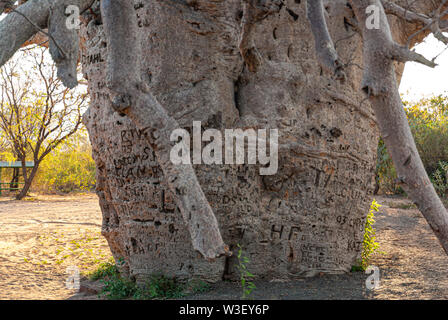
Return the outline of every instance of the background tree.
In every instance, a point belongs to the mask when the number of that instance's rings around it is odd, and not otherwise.
[[[0,129],[4,138],[10,145],[17,160],[22,163],[22,173],[24,180],[24,186],[18,194],[16,199],[22,199],[27,193],[43,159],[62,142],[76,132],[81,124],[81,115],[86,108],[87,100],[87,94],[71,91],[64,87],[56,75],[56,68],[49,58],[47,48],[36,48],[20,52],[17,57],[6,64],[0,71]],[[34,168],[27,170],[24,163],[28,160],[34,161]]]
[[[89,191],[94,190],[95,184],[95,163],[91,156],[91,148],[86,128],[83,126],[78,129],[77,133],[67,139],[51,152],[47,156],[41,164],[33,184],[33,190],[46,193],[67,193],[83,191]]]

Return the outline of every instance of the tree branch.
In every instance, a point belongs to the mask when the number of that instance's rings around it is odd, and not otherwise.
[[[413,50],[410,50],[406,47],[393,42],[394,43],[390,43],[390,45],[388,57],[396,61],[403,62],[414,61],[432,68],[436,67],[438,65],[433,61],[431,61],[425,58],[423,55],[419,54]]]
[[[390,28],[380,0],[350,0],[361,27],[363,36],[364,72],[363,89],[367,94],[377,118],[380,131],[393,160],[399,179],[402,183],[403,188],[418,207],[434,232],[445,251],[448,255],[448,213],[438,196],[426,172],[416,147],[407,119],[398,90],[393,59],[390,54],[391,48],[390,44],[392,40]],[[369,29],[366,25],[366,8],[371,5],[380,7],[381,29]],[[399,53],[401,59],[405,54]]]
[[[345,74],[343,70],[343,65],[340,60],[334,46],[333,42],[329,33],[325,17],[323,4],[322,0],[307,0],[307,15],[314,36],[316,53],[321,66],[326,70],[336,75],[337,80],[345,80]]]
[[[0,67],[13,56],[14,53],[28,40],[39,31],[36,26],[41,29],[46,29],[50,15],[50,9],[63,1],[61,0],[50,0],[44,1],[34,0],[30,0],[14,10],[17,12],[10,12],[4,19],[0,21]],[[91,5],[92,0],[71,0],[71,4],[78,6],[82,12]],[[24,17],[32,17],[33,24],[32,24]],[[65,28],[65,24],[61,27]]]
[[[433,18],[423,14],[414,12],[389,1],[383,0],[382,1],[383,6],[386,13],[394,15],[407,21],[407,22],[414,23],[422,24],[426,30],[428,28],[433,34],[436,39],[440,41],[446,45],[448,45],[448,38],[442,32],[440,27],[442,21],[439,20],[447,13],[440,13],[442,6],[437,9],[433,17]],[[446,26],[446,21],[445,20],[443,26]]]
[[[50,36],[50,41],[49,45],[50,53],[57,66],[57,75],[66,87],[73,88],[77,86],[77,68],[79,52],[79,36],[76,29],[69,29],[66,25],[66,18],[65,11],[66,5],[70,4],[71,0],[65,0],[53,4],[50,10],[50,16],[48,24],[48,32]]]

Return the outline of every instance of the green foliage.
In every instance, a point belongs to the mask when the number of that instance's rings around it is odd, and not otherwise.
[[[87,135],[83,127],[76,134],[47,155],[41,164],[34,184],[33,189],[41,192],[52,193],[66,193],[80,191],[89,191],[93,189],[95,185],[95,172],[96,174],[95,163],[91,156],[91,148],[87,140]]]
[[[203,293],[207,292],[211,290],[211,286],[206,282],[202,280],[198,279],[193,279],[189,281],[187,285],[187,291],[191,293]]]
[[[133,296],[136,292],[137,287],[133,281],[126,279],[122,277],[118,274],[106,277],[102,282],[103,282],[105,286],[102,291],[100,295],[104,296],[111,300],[125,299]]]
[[[41,162],[32,186],[32,191],[43,193],[60,193],[81,192],[90,191],[94,189],[96,181],[96,166],[91,154],[92,153],[85,127],[81,126],[75,134],[65,140],[47,155]],[[3,182],[11,182],[13,170],[3,170],[2,175]],[[6,152],[0,153],[0,160],[7,161],[14,161],[15,159],[12,154],[5,151]]]
[[[371,257],[374,253],[381,253],[379,250],[379,244],[376,240],[376,229],[372,228],[375,222],[375,213],[379,212],[381,205],[377,203],[375,199],[374,199],[371,204],[369,211],[366,218],[362,247],[361,258],[357,265],[352,266],[351,270],[352,272],[365,271],[369,265]]]
[[[98,268],[89,275],[89,278],[94,281],[96,280],[113,277],[117,275],[118,275],[118,268],[117,268],[113,259],[109,260],[111,261],[105,262],[100,264]]]
[[[428,99],[424,99],[413,105],[406,104],[406,111],[408,119],[416,144],[424,165],[430,176],[437,168],[440,161],[448,161],[448,99],[442,95]]]
[[[179,298],[185,295],[184,290],[185,288],[183,284],[179,283],[176,279],[167,277],[163,275],[153,275],[146,284],[140,287],[137,286],[132,298],[140,300],[153,299]]]
[[[92,280],[100,280],[104,285],[100,295],[112,300],[127,299],[147,300],[150,299],[170,299],[184,297],[188,288],[190,293],[204,292],[209,289],[208,284],[202,281],[194,281],[190,282],[188,287],[184,284],[179,282],[174,278],[170,278],[160,274],[156,274],[149,277],[148,281],[143,285],[139,286],[134,282],[121,276],[115,263],[111,260],[100,265],[97,270],[93,271],[88,277]],[[122,260],[117,263],[123,263]]]
[[[243,250],[239,243],[237,246],[238,248],[237,259],[238,257],[238,263],[237,267],[240,273],[240,281],[242,289],[242,299],[246,299],[250,298],[251,293],[256,289],[256,286],[250,279],[254,278],[254,275],[248,271],[247,266],[247,264],[250,263],[250,259],[243,255]]]
[[[364,271],[364,269],[362,265],[360,264],[352,266],[351,271],[352,272],[357,272]]]
[[[380,186],[381,190],[395,194],[399,193],[403,193],[402,189],[396,182],[397,175],[393,163],[392,159],[389,154],[385,145],[383,139],[380,138],[377,151],[376,179],[377,184]]]
[[[361,263],[360,265],[364,271],[369,265],[370,260],[372,255],[379,250],[379,244],[376,240],[376,229],[372,228],[375,222],[375,213],[379,212],[381,205],[377,203],[374,198],[371,204],[369,212],[366,218],[362,248],[361,257]]]
[[[445,198],[445,200],[448,196],[448,161],[439,161],[438,166],[434,171],[430,177],[435,189],[441,198]]]
[[[444,196],[444,192],[445,184],[441,182],[446,180],[440,175],[443,174],[443,169],[440,165],[441,162],[448,162],[448,97],[440,95],[427,99],[423,99],[415,103],[404,102],[405,109],[411,130],[419,153],[425,168],[432,181],[437,184],[436,188],[441,196]],[[403,192],[396,182],[397,175],[391,159],[381,138],[378,147],[377,178],[380,188],[383,192],[394,193],[399,193]]]

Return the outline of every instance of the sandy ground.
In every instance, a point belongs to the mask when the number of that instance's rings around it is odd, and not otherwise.
[[[67,267],[77,266],[82,274],[96,268],[100,262],[107,261],[111,256],[105,240],[100,236],[101,215],[96,196],[91,195],[69,197],[49,196],[33,198],[22,202],[0,197],[0,299],[97,299],[97,295],[85,292],[77,293],[66,288]],[[380,288],[375,290],[367,290],[365,282],[368,276],[362,272],[332,276],[324,275],[313,278],[290,282],[255,282],[257,288],[252,294],[252,298],[259,299],[448,299],[448,259],[420,213],[405,199],[393,197],[379,197],[377,201],[383,205],[377,216],[377,239],[384,254],[376,254],[371,263],[380,269]],[[240,299],[241,289],[238,283],[221,282],[213,285],[209,292],[186,297],[190,299]]]
[[[93,194],[73,197],[47,196],[40,196],[36,198],[29,198],[25,201],[17,201],[2,197],[0,201],[0,299],[66,299],[73,295],[76,291],[67,289],[66,281],[70,276],[74,277],[77,269],[66,270],[75,265],[81,275],[110,257],[110,251],[104,238],[100,235],[101,225],[101,214],[97,197]]]

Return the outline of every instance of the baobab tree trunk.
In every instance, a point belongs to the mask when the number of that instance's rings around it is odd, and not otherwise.
[[[229,129],[233,128],[278,129],[280,149],[278,173],[271,176],[260,176],[255,165],[194,165],[197,177],[216,216],[223,239],[233,249],[240,243],[251,259],[249,269],[260,278],[290,278],[313,275],[320,272],[337,273],[348,271],[359,257],[365,218],[371,198],[378,137],[376,122],[372,110],[361,103],[364,98],[360,89],[362,44],[349,25],[344,25],[346,10],[332,6],[330,24],[334,39],[344,39],[337,43],[341,58],[354,63],[346,69],[347,80],[343,85],[321,70],[315,57],[314,40],[308,23],[304,4],[293,1],[264,10],[260,8],[256,19],[243,19],[244,7],[241,0],[187,2],[146,0],[136,2],[140,41],[144,52],[140,72],[151,92],[182,128],[192,128],[192,121],[201,121],[203,128]],[[138,280],[156,271],[183,278],[199,277],[210,280],[236,276],[236,257],[221,258],[209,263],[193,251],[189,234],[152,149],[145,137],[151,130],[138,130],[128,118],[113,111],[106,81],[107,46],[102,24],[92,18],[83,30],[82,53],[83,72],[89,81],[91,106],[84,119],[90,134],[97,171],[97,189],[103,214],[103,232],[116,258],[124,258],[123,270]],[[244,40],[245,60],[241,55],[241,30],[251,30]],[[251,28],[245,28],[244,23],[252,23]]]
[[[389,150],[397,171],[398,178],[404,189],[417,206],[427,221],[446,253],[448,254],[448,216],[447,211],[437,194],[425,170],[423,163],[420,158],[408,124],[396,81],[394,61],[390,58],[392,54],[399,61],[413,60],[430,65],[435,63],[431,61],[424,61],[414,53],[400,46],[393,41],[388,21],[385,12],[382,8],[380,0],[352,0],[353,8],[361,27],[364,40],[364,60],[365,70],[363,80],[363,89],[366,93],[376,114],[382,136]],[[382,24],[380,30],[373,30],[366,27],[366,8],[372,4],[378,6]],[[436,29],[433,34],[442,41],[448,43],[441,31]],[[374,45],[382,42],[383,46]],[[412,54],[416,57],[408,57]]]
[[[448,29],[446,21],[435,21],[446,15],[446,0],[413,2],[415,12],[399,6],[402,1],[356,0],[313,1],[281,0],[177,0],[168,1],[142,0],[132,2],[103,0],[100,14],[98,1],[74,0],[82,12],[89,8],[82,32],[83,69],[88,82],[93,104],[83,118],[89,130],[98,171],[97,188],[103,213],[103,233],[108,240],[115,258],[124,258],[122,269],[139,282],[155,271],[184,278],[201,277],[210,280],[235,276],[235,257],[222,257],[211,262],[199,258],[194,249],[206,258],[219,257],[240,243],[251,260],[250,271],[259,277],[284,278],[348,271],[360,254],[364,222],[371,196],[378,135],[377,120],[401,177],[443,246],[447,250],[448,216],[425,174],[407,126],[395,83],[404,66],[391,61],[416,61],[433,67],[435,63],[399,44],[415,44],[431,31],[441,42],[448,43],[442,31]],[[195,165],[176,166],[169,160],[170,132],[179,126],[195,132],[194,121],[200,121],[203,128],[277,129],[280,134],[279,171],[272,176],[260,176],[256,165]],[[38,30],[50,37],[50,50],[58,68],[58,75],[68,87],[75,85],[74,69],[78,42],[74,28],[63,29],[65,0],[50,0],[42,4],[30,0],[0,22],[0,66]],[[382,23],[377,32],[365,27],[367,7],[379,8]],[[386,17],[382,2],[388,13],[401,18]],[[389,137],[395,126],[398,138]]]
[[[369,102],[362,92],[363,43],[350,6],[343,0],[328,2],[324,12],[316,5],[307,12],[305,1],[255,1],[227,0],[167,1],[141,0],[134,3],[139,29],[136,36],[143,52],[140,61],[129,61],[130,69],[137,70],[151,93],[180,127],[191,131],[193,121],[201,121],[202,127],[221,130],[233,128],[278,129],[280,149],[278,173],[260,177],[258,165],[194,165],[197,178],[217,220],[223,240],[233,251],[239,243],[250,258],[249,270],[259,278],[291,278],[349,271],[360,255],[364,225],[373,190],[378,134],[377,122]],[[89,82],[91,106],[83,119],[89,131],[97,168],[97,189],[103,214],[103,232],[116,259],[123,258],[122,272],[141,282],[150,274],[159,272],[181,278],[199,277],[208,280],[237,277],[236,257],[221,257],[212,262],[206,261],[193,250],[190,234],[176,204],[177,199],[163,174],[155,147],[148,142],[154,128],[141,125],[155,120],[113,112],[112,95],[106,83],[108,54],[108,45],[98,9],[86,17],[81,40],[83,71]],[[397,42],[404,43],[416,26],[390,17],[393,35]],[[311,33],[327,32],[322,24],[310,25],[307,18],[327,18],[329,34],[316,40]],[[315,50],[328,45],[332,40],[338,54],[319,55]],[[404,64],[395,63],[396,78],[400,79]],[[413,42],[423,39],[424,31]],[[114,94],[121,89],[115,85]]]
[[[12,178],[10,184],[10,190],[18,188],[19,176],[20,173],[19,168],[14,168]]]

